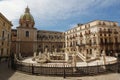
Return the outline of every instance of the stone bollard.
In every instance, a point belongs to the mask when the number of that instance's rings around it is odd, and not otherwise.
[[[31,60],[35,61],[37,55],[36,52],[34,52],[33,59]]]
[[[103,65],[104,65],[103,68],[106,69],[105,64],[106,66],[106,58],[105,51],[103,51],[101,55],[102,55]]]
[[[74,59],[72,59],[73,71],[74,73],[76,70],[76,55],[74,54],[72,54],[72,58]]]

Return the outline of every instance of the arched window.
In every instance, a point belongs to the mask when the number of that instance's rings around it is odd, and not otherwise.
[[[26,37],[29,37],[29,31],[26,31]]]

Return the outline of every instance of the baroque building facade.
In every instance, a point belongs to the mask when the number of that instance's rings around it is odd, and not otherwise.
[[[97,20],[84,24],[79,24],[75,27],[65,32],[65,47],[68,52],[72,52],[76,51],[77,47],[78,47],[79,52],[84,55],[86,52],[88,56],[94,56],[96,57],[101,55],[103,50],[104,52],[105,50],[106,55],[114,55],[115,52],[120,52],[120,36],[119,38],[120,34],[120,30],[119,26],[117,22],[110,21]]]
[[[10,51],[11,37],[11,30],[12,24],[1,12],[0,14],[0,58],[4,57],[8,57],[10,55]]]
[[[25,13],[20,17],[19,22],[19,27],[18,25],[17,29],[12,29],[12,40],[11,49],[11,53],[22,53],[22,55],[33,55],[34,52],[42,52],[42,54],[45,50],[46,48],[49,52],[53,52],[55,51],[59,52],[64,51],[70,53],[72,53],[78,50],[81,54],[89,56],[93,56],[96,57],[101,55],[102,51],[105,51],[106,55],[115,55],[112,53],[119,52],[120,52],[120,37],[119,39],[120,34],[120,30],[119,26],[117,22],[101,20],[97,20],[84,24],[79,24],[75,27],[64,32],[51,31],[41,30],[37,30],[34,26],[35,22],[33,17],[30,12],[30,10],[28,7],[25,9]]]
[[[54,52],[56,48],[57,53],[58,52],[59,52],[63,51],[64,45],[64,33],[63,32],[49,31],[42,30],[38,30],[37,35],[37,39],[38,43],[37,44],[38,46],[37,47],[38,51],[44,52],[46,48],[47,49],[48,49],[49,52]]]
[[[12,32],[12,39],[11,52],[14,53],[21,53],[21,54],[26,56],[31,55],[33,55],[34,52],[44,52],[46,48],[47,49],[49,50],[47,51],[53,52],[55,48],[57,52],[59,52],[63,49],[64,45],[64,33],[62,32],[53,31],[37,30],[34,26],[35,22],[33,17],[30,12],[30,9],[28,7],[25,9],[25,13],[24,14],[20,16],[19,23],[19,27],[18,25],[17,29],[13,29]]]

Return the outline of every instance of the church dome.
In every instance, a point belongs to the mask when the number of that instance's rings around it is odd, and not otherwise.
[[[19,17],[21,18],[19,20],[20,25],[27,24],[27,25],[31,24],[32,26],[33,27],[35,23],[34,20],[33,16],[30,14],[30,9],[28,7],[25,9],[25,13]]]

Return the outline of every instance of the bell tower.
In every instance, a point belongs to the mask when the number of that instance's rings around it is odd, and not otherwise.
[[[34,27],[35,24],[34,19],[30,12],[30,8],[29,10],[28,5],[25,9],[25,10],[24,14],[20,16],[19,22],[19,26],[17,28],[17,47],[16,45],[17,49],[17,53],[21,53],[23,55],[32,55],[34,51],[35,52],[37,47],[37,45],[36,47],[37,37],[37,29],[35,28]]]

